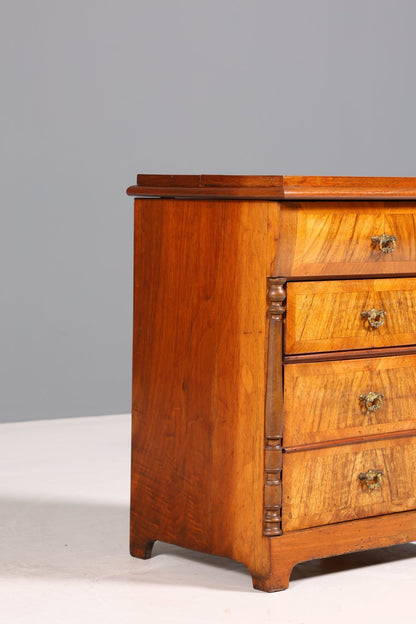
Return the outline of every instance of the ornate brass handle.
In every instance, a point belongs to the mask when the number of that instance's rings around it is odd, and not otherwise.
[[[366,487],[370,493],[377,489],[378,489],[382,486],[383,472],[380,470],[375,470],[371,469],[364,473],[361,473],[358,477],[362,482],[363,487]]]
[[[367,394],[360,395],[359,400],[361,401],[365,401],[365,406],[368,411],[374,412],[382,406],[384,395],[379,393],[375,393],[371,391]]]
[[[384,253],[388,254],[393,252],[396,247],[397,237],[383,233],[381,236],[375,236],[371,238],[373,243],[378,244],[378,248]]]
[[[385,321],[385,317],[386,313],[384,310],[377,310],[373,308],[370,310],[361,312],[361,316],[367,318],[369,323],[373,328],[377,328],[383,325]]]

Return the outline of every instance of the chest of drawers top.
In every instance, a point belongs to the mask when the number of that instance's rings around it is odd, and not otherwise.
[[[416,199],[416,177],[359,177],[337,176],[295,176],[209,175],[157,175],[137,174],[137,184],[126,189],[129,196],[182,197],[202,197],[264,199],[296,200],[307,199],[364,199]]]

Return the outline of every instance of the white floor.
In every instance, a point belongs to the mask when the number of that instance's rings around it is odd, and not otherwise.
[[[416,543],[301,564],[293,572],[289,591],[267,594],[252,589],[250,576],[244,566],[225,559],[192,552],[157,542],[152,559],[145,561],[131,558],[128,553],[130,416],[122,415],[0,425],[0,621],[10,624],[89,622],[102,624],[147,623],[260,623],[297,624],[363,622],[410,624],[416,621],[414,602],[416,590]]]

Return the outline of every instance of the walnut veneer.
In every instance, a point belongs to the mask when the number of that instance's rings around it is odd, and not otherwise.
[[[131,554],[147,559],[156,540],[233,558],[249,566],[255,588],[271,591],[287,588],[292,567],[304,560],[416,540],[416,178],[348,178],[273,176],[140,176],[127,193],[135,197],[131,516]]]

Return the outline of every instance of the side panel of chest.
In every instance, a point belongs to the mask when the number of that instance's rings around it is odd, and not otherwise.
[[[249,562],[263,553],[264,478],[264,406],[266,367],[266,280],[274,261],[277,208],[274,202],[144,199],[135,203],[135,232],[133,374],[132,507],[131,541],[133,551],[140,552],[140,544],[156,539]]]

